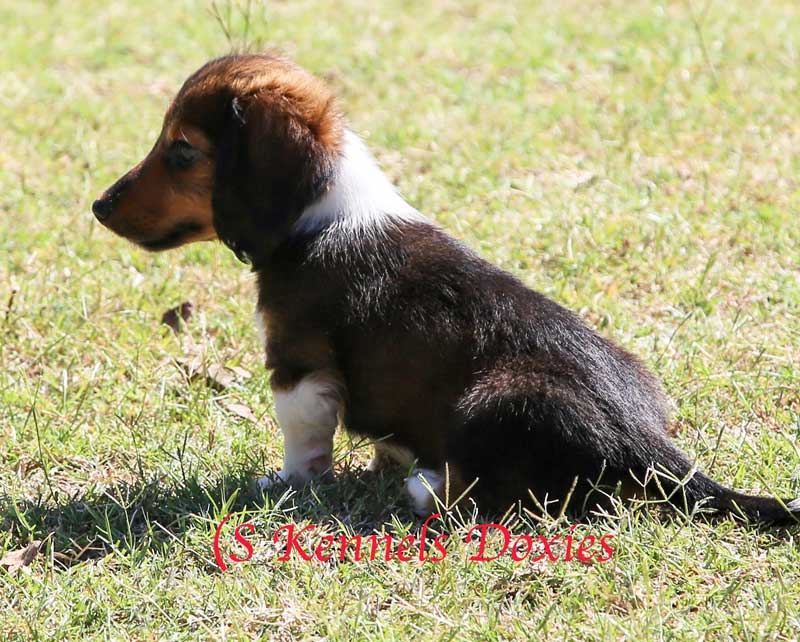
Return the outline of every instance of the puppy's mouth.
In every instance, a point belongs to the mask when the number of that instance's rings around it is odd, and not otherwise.
[[[174,226],[168,233],[161,237],[156,239],[138,239],[133,241],[145,249],[154,252],[175,248],[183,244],[187,239],[200,232],[204,227],[198,223],[192,222],[183,222]]]

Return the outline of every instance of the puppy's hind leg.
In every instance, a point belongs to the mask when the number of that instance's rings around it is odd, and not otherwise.
[[[385,440],[381,440],[374,443],[373,447],[374,451],[374,455],[367,465],[367,470],[374,472],[385,470],[400,466],[408,470],[414,462],[414,457],[410,451]]]
[[[581,425],[601,425],[602,417],[594,413],[592,423],[580,416],[580,412],[589,413],[570,393],[568,386],[559,386],[557,381],[548,381],[549,389],[539,391],[530,383],[535,375],[527,373],[525,382],[532,390],[513,390],[514,395],[502,390],[489,394],[479,389],[470,397],[466,397],[461,407],[460,425],[448,437],[446,458],[456,466],[468,483],[477,480],[469,493],[483,513],[500,514],[520,503],[539,514],[582,513],[584,501],[593,489],[592,483],[605,483],[616,474],[604,467],[604,454],[581,440],[585,435]]]
[[[276,418],[284,437],[284,458],[283,469],[277,474],[277,478],[291,484],[301,485],[316,477],[329,472],[332,464],[333,437],[338,423],[338,416],[342,401],[342,386],[338,377],[327,371],[317,371],[305,376],[291,388],[273,386]],[[262,489],[270,486],[276,480],[273,476],[260,479],[258,483]]]

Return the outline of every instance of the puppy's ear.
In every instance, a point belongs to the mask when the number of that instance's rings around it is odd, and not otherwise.
[[[320,133],[319,124],[298,111],[287,98],[269,90],[230,101],[217,144],[214,184],[212,199],[214,225],[219,238],[236,253],[237,257],[258,267],[288,236],[292,227],[304,209],[322,195],[333,179],[337,150]]]

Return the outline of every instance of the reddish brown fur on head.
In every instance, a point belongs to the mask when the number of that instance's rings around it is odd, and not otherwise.
[[[284,58],[265,54],[228,56],[208,62],[186,81],[166,113],[160,135],[149,155],[102,194],[92,207],[98,219],[111,230],[153,251],[197,241],[220,238],[240,255],[256,262],[263,253],[268,252],[283,238],[300,212],[327,188],[332,178],[344,130],[332,93],[321,81]]]

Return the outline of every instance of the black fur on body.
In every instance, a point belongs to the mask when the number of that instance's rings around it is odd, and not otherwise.
[[[481,508],[501,511],[519,499],[538,508],[547,501],[548,511],[558,513],[570,495],[569,512],[579,513],[605,502],[603,492],[591,493],[598,484],[607,492],[617,487],[624,494],[663,498],[689,512],[699,505],[717,511],[740,513],[753,520],[792,521],[790,513],[775,499],[744,495],[725,488],[693,468],[690,459],[669,440],[667,404],[656,380],[636,358],[591,330],[577,316],[481,258],[434,226],[407,222],[356,240],[335,225],[314,236],[290,239],[258,269],[259,306],[271,320],[267,365],[274,369],[274,382],[288,387],[308,373],[322,368],[340,371],[347,391],[344,427],[353,433],[390,441],[409,449],[424,468],[441,469],[446,462],[467,485],[477,478],[471,494]]]

